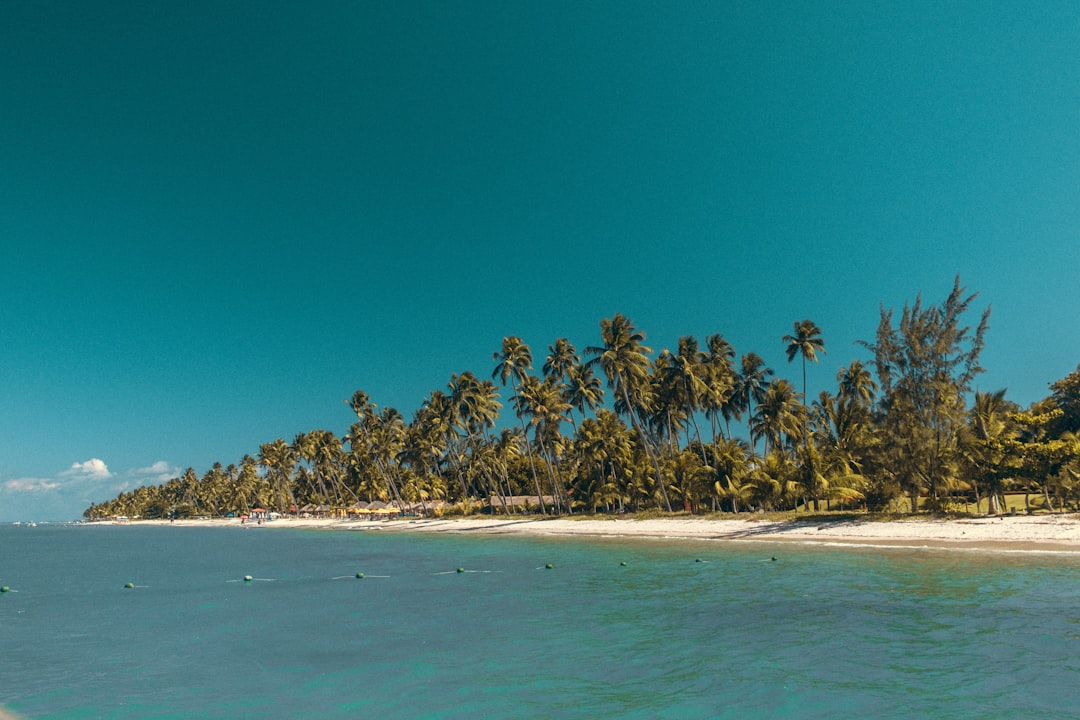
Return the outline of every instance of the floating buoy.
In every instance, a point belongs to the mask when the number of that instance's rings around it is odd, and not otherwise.
[[[6,593],[10,592],[10,587],[8,586],[3,586],[1,587],[0,588],[0,593]]]
[[[621,561],[620,564],[620,566],[627,566],[627,563],[625,561]]]
[[[553,564],[549,563],[548,562],[545,566],[546,569],[551,569],[553,568]]]
[[[134,589],[135,587],[133,583],[129,582],[124,585],[125,590],[126,589]]]
[[[463,573],[465,572],[464,568],[459,567],[456,571],[458,573]]]
[[[364,573],[362,572],[357,572],[355,576],[358,579],[363,579],[364,577]]]
[[[251,582],[253,579],[253,577],[249,575],[245,575],[243,579],[245,583],[246,582]]]
[[[771,556],[771,561],[775,562],[777,559],[774,555],[772,558]]]
[[[696,557],[695,562],[699,563],[703,561],[699,558],[697,558]]]

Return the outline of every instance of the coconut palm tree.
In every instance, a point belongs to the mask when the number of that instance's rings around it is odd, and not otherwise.
[[[556,384],[566,379],[570,368],[580,363],[580,358],[577,354],[574,346],[565,338],[559,338],[548,348],[549,353],[542,368],[542,372],[545,379],[552,379]]]
[[[855,360],[847,367],[841,367],[838,372],[837,377],[839,385],[839,396],[843,401],[856,403],[863,406],[868,407],[873,403],[878,387],[871,374],[870,370],[860,361]]]
[[[755,409],[750,421],[752,439],[765,438],[765,454],[776,453],[786,454],[786,449],[791,446],[793,440],[799,438],[804,416],[804,407],[799,401],[799,397],[791,383],[781,378],[770,382]]]
[[[397,475],[398,468],[395,459],[400,451],[405,432],[403,418],[395,408],[385,408],[381,413],[375,404],[371,403],[367,394],[358,390],[347,403],[357,416],[357,422],[352,425],[346,438],[350,445],[349,464],[360,483],[369,465],[382,481],[383,487],[379,494],[388,494],[400,509],[403,505]]]
[[[489,490],[488,495],[494,494],[502,496],[481,451],[487,440],[487,431],[495,425],[502,404],[498,402],[498,391],[490,380],[479,381],[472,372],[466,372],[459,375],[452,375],[449,386],[451,402],[455,411],[455,427],[465,433],[464,445],[469,449],[470,465],[476,464],[476,469],[485,480]]]
[[[740,362],[740,371],[735,379],[735,387],[734,398],[738,399],[737,406],[748,418],[752,418],[754,411],[754,403],[760,402],[765,393],[768,386],[768,378],[772,376],[774,371],[770,368],[765,366],[764,360],[755,353],[751,352],[743,355]],[[751,430],[752,451],[756,452],[755,442],[755,436]]]
[[[703,442],[695,415],[703,406],[710,391],[708,357],[699,347],[697,340],[692,336],[684,336],[679,339],[677,352],[673,354],[666,350],[661,354],[665,361],[660,385],[667,388],[674,401],[681,406],[683,416],[690,421],[686,428],[687,432],[687,445],[690,445],[689,426],[693,425],[699,445]],[[657,368],[662,367],[658,361]]]
[[[806,377],[806,361],[818,362],[818,353],[826,354],[820,328],[809,319],[794,322],[794,334],[784,336],[783,341],[786,345],[786,351],[789,364],[797,356],[801,357],[803,382],[802,402],[808,404]],[[806,486],[812,491],[815,512],[819,509],[818,486],[815,479],[816,473],[812,463],[812,454],[810,450],[810,438],[805,414],[802,431],[805,457]]]
[[[736,391],[736,374],[734,368],[735,350],[721,334],[713,334],[706,338],[707,352],[704,359],[706,368],[705,379],[707,390],[702,400],[702,406],[712,426],[713,439],[717,438],[717,415],[723,417],[725,424],[725,434],[730,437],[730,419],[740,417],[739,404]]]
[[[556,475],[557,461],[555,449],[560,445],[560,423],[566,420],[565,414],[571,406],[564,399],[555,384],[548,379],[541,381],[531,376],[526,376],[513,400],[514,407],[520,418],[529,418],[528,425],[534,429],[534,438],[545,459],[552,488],[552,492],[558,504],[565,504],[565,488]]]
[[[973,405],[968,415],[968,424],[960,429],[959,444],[961,454],[970,467],[969,474],[973,481],[977,505],[980,501],[981,489],[988,490],[988,514],[995,515],[999,512],[999,499],[1003,491],[1002,481],[1007,468],[1009,436],[1015,434],[1015,425],[1008,416],[1019,408],[1005,397],[1006,390],[1002,389],[995,392],[987,393],[975,391]]]
[[[531,368],[532,354],[529,346],[516,336],[508,336],[503,338],[501,351],[493,353],[493,358],[497,363],[492,375],[492,379],[498,378],[503,387],[509,382],[515,395],[519,393],[519,387]],[[532,476],[539,505],[542,513],[547,514],[532,453],[528,452],[528,457]],[[523,417],[519,414],[519,421],[521,425],[522,434],[527,437],[526,427]]]
[[[586,353],[593,356],[588,365],[598,365],[604,373],[613,392],[621,403],[622,410],[629,418],[641,441],[642,447],[652,462],[664,505],[670,513],[671,507],[655,450],[638,416],[648,411],[652,401],[649,374],[651,364],[648,357],[652,350],[644,344],[645,336],[635,328],[629,319],[618,313],[613,318],[601,320],[601,331],[602,345],[587,348]],[[616,410],[620,407],[617,401]]]
[[[802,358],[803,388],[803,401],[806,402],[806,361],[818,362],[817,353],[825,354],[824,341],[820,336],[822,331],[815,323],[808,319],[794,323],[794,334],[783,336],[783,341],[786,345],[787,361],[792,362],[797,355]]]
[[[709,463],[718,479],[713,484],[719,498],[729,500],[732,505],[732,512],[739,514],[740,505],[749,498],[750,488],[746,481],[750,468],[750,448],[742,439],[728,438],[708,445]]]
[[[604,392],[600,380],[594,373],[590,366],[577,363],[567,368],[566,383],[564,390],[564,399],[572,408],[576,408],[584,417],[588,413],[594,413],[603,401]],[[570,418],[572,426],[577,430],[577,424],[571,412]]]
[[[279,437],[273,441],[260,446],[259,463],[266,468],[266,477],[270,484],[274,503],[278,509],[283,509],[295,504],[295,498],[293,490],[292,473],[296,465],[296,454],[294,448]]]

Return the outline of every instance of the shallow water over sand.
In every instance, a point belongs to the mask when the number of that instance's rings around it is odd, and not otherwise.
[[[826,717],[859,714],[876,717],[1070,717],[1080,662],[1080,561],[1071,556],[1016,556],[926,550],[842,549],[765,543],[444,535],[370,532],[262,531],[255,529],[37,525],[0,527],[0,583],[13,589],[0,597],[0,702],[31,717],[270,717],[519,718],[523,717],[702,718]]]

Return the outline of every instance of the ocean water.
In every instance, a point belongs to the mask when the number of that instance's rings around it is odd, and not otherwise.
[[[221,528],[49,525],[0,526],[0,584],[12,589],[0,595],[0,704],[30,718],[831,718],[840,717],[1075,718],[1080,677],[1080,559],[1065,555],[820,547],[775,543],[545,538]]]

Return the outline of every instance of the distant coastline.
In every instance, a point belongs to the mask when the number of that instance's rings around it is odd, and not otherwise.
[[[185,527],[233,527],[252,530],[297,529],[424,533],[457,533],[464,534],[604,537],[743,541],[785,541],[820,544],[848,544],[887,547],[922,547],[1019,552],[1080,552],[1080,519],[1075,515],[1023,515],[936,520],[927,519],[886,521],[855,519],[814,521],[761,519],[757,517],[715,519],[700,517],[637,518],[559,517],[526,516],[505,518],[478,516],[424,519],[366,520],[299,518],[280,518],[260,524],[244,523],[237,519],[138,520],[131,526],[154,525]]]

